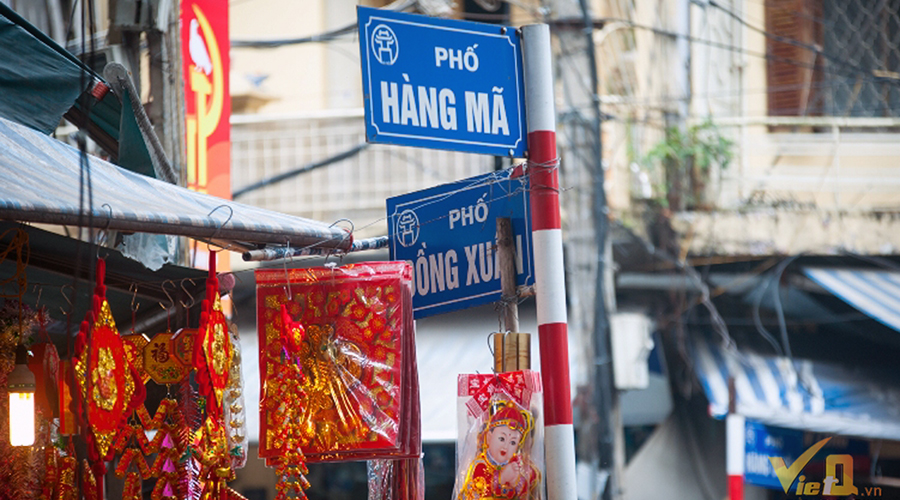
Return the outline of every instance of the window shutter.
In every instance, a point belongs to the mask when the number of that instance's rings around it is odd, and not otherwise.
[[[766,30],[769,34],[766,44],[767,64],[768,115],[773,116],[797,116],[819,114],[818,106],[810,105],[815,102],[815,84],[820,78],[819,72],[813,69],[820,64],[815,52],[807,47],[816,46],[821,46],[822,34],[821,19],[822,15],[821,0],[766,0]],[[799,46],[789,41],[795,41],[806,46]]]

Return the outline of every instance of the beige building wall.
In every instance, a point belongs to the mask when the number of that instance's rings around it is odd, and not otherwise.
[[[290,45],[273,49],[253,49],[231,48],[231,95],[239,95],[246,92],[255,92],[272,100],[258,110],[264,113],[288,113],[320,109],[324,107],[325,74],[320,70],[324,66],[325,50],[322,44]],[[325,18],[324,2],[320,0],[254,0],[230,2],[229,7],[230,36],[233,40],[289,38],[296,38],[324,32]],[[265,79],[257,86],[251,83],[251,78]]]
[[[714,210],[674,214],[673,225],[681,237],[683,250],[698,254],[834,253],[846,250],[864,253],[895,253],[900,250],[900,234],[895,215],[900,209],[900,134],[896,133],[900,120],[891,118],[815,117],[770,117],[767,108],[767,76],[766,39],[761,33],[741,25],[721,10],[693,5],[692,10],[692,46],[692,92],[691,121],[696,124],[710,117],[724,135],[735,142],[734,159],[729,169],[712,171],[708,195],[714,202]],[[664,83],[671,78],[670,67],[659,63],[669,41],[646,31],[635,34],[637,80],[632,109],[636,116],[660,116],[651,104],[664,102],[655,98],[665,94]],[[733,0],[720,2],[752,26],[765,28],[765,3],[752,0]],[[666,28],[665,5],[648,2],[636,3],[636,23]],[[646,123],[632,138],[643,153],[661,136],[653,123]],[[607,151],[616,164],[611,168],[618,173],[622,160],[612,151]],[[612,135],[624,134],[625,125],[611,125]],[[738,50],[723,50],[710,44],[730,45]],[[632,174],[631,202],[634,198],[635,178]]]

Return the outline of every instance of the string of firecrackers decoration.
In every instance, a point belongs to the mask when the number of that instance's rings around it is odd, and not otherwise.
[[[152,500],[173,500],[185,497],[182,490],[184,467],[180,461],[186,447],[183,431],[185,424],[176,400],[166,397],[161,402],[152,420],[144,405],[139,406],[135,412],[139,422],[123,427],[113,447],[115,451],[122,454],[115,472],[118,477],[126,477],[126,483],[130,481],[140,483],[140,479],[158,478],[151,495]],[[148,467],[144,455],[157,455],[152,467]],[[146,431],[156,431],[153,440],[147,440]],[[136,470],[127,471],[132,464]]]
[[[82,493],[84,500],[103,500],[102,495],[100,492],[94,472],[89,461],[85,458],[82,465]]]
[[[158,478],[151,494],[151,500],[175,500],[179,498],[188,498],[184,489],[184,476],[186,472],[182,457],[187,447],[185,430],[186,425],[177,401],[168,397],[163,399],[152,420],[145,408],[139,408],[138,415],[144,430],[157,430],[153,441],[147,443],[146,448],[142,447],[147,455],[157,452],[157,456],[150,470],[151,476]]]
[[[128,475],[124,483],[122,500],[141,500],[142,496],[142,489],[141,476],[134,472],[128,473]]]
[[[57,494],[56,500],[76,500],[78,492],[77,489],[78,482],[76,476],[77,462],[73,453],[59,459],[59,490]]]
[[[306,498],[304,491],[311,486],[305,477],[308,473],[305,456],[300,445],[303,440],[300,424],[302,412],[301,402],[307,399],[302,387],[303,375],[300,353],[305,335],[305,330],[299,322],[292,321],[286,306],[282,303],[280,319],[280,339],[283,350],[284,359],[278,372],[278,387],[281,391],[277,398],[272,398],[267,404],[296,400],[297,404],[279,404],[275,409],[280,419],[280,431],[277,439],[282,445],[282,454],[272,459],[276,465],[276,473],[279,478],[276,500],[286,500],[292,498]]]
[[[334,451],[363,449],[387,435],[388,442],[396,443],[396,427],[389,425],[387,430],[372,428],[374,414],[380,414],[396,422],[399,387],[399,343],[394,334],[399,324],[398,315],[391,314],[399,303],[399,292],[393,285],[369,282],[365,286],[353,283],[330,290],[329,275],[317,275],[315,270],[306,270],[298,278],[311,288],[309,292],[293,294],[291,301],[278,288],[270,287],[274,293],[262,292],[264,348],[261,352],[264,401],[261,407],[263,424],[261,457],[277,457],[285,448],[283,425],[287,422],[298,427],[303,439],[300,446],[309,453],[321,454],[325,458]],[[300,420],[292,422],[284,417],[284,403],[297,404],[284,398],[290,393],[291,373],[284,373],[286,363],[281,363],[282,347],[279,329],[281,306],[286,307],[290,317],[299,317],[306,326],[306,337],[299,348],[304,376],[300,384],[304,394]]]

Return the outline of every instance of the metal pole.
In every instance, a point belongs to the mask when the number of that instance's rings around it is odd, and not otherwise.
[[[541,370],[544,386],[545,452],[548,500],[572,500],[576,498],[575,454],[569,368],[566,300],[559,198],[558,163],[556,143],[556,128],[549,25],[544,24],[523,26],[523,51],[529,151],[528,173],[531,184],[530,192],[535,268],[537,318],[541,360]]]
[[[726,469],[728,485],[729,500],[743,500],[744,496],[743,486],[744,480],[745,428],[745,417],[736,413],[736,396],[734,379],[730,377],[728,381],[729,395],[729,412],[726,417]]]

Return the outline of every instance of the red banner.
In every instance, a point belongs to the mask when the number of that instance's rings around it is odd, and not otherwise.
[[[226,199],[231,199],[230,170],[230,134],[229,49],[228,2],[219,0],[182,0],[181,5],[181,27],[183,66],[185,85],[185,94],[187,182],[189,188]]]

